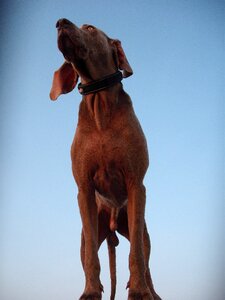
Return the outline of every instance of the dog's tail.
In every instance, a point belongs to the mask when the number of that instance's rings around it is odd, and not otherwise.
[[[116,250],[116,246],[118,246],[119,242],[118,238],[115,232],[111,232],[107,237],[107,241],[109,257],[109,263],[111,282],[111,293],[110,300],[114,300],[115,299],[116,287]]]

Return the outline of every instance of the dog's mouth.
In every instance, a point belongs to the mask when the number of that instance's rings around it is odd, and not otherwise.
[[[72,50],[74,48],[74,44],[71,38],[76,27],[75,26],[73,23],[66,19],[59,19],[56,24],[56,27],[58,31],[58,47],[60,51],[64,54],[66,54],[67,51],[71,52],[71,48]]]
[[[73,48],[74,46],[72,40],[71,40],[69,35],[65,29],[60,29],[58,32],[58,47],[61,52],[63,52],[67,49]]]
[[[58,47],[67,61],[74,62],[75,62],[81,59],[86,59],[88,50],[87,49],[84,45],[80,36],[75,32],[66,28],[62,28],[58,29]]]
[[[56,27],[58,31],[58,40],[57,38],[58,47],[60,51],[63,55],[66,61],[72,63],[75,67],[79,68],[78,67],[81,63],[83,64],[86,60],[88,56],[88,50],[86,46],[84,41],[83,32],[74,24],[68,20],[66,19],[61,19],[56,23]]]
[[[59,49],[62,53],[66,60],[71,61],[73,59],[74,55],[74,47],[72,42],[68,35],[66,34],[65,33],[63,29],[61,29],[58,34],[58,47]]]

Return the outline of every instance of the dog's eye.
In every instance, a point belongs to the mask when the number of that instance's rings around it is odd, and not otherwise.
[[[94,30],[94,27],[92,26],[88,26],[87,30],[88,28],[88,32],[89,30],[90,32]]]

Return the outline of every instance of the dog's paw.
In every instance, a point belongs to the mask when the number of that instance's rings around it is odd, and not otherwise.
[[[96,293],[88,294],[84,293],[80,298],[79,300],[101,300],[102,298],[100,294]]]
[[[153,296],[148,292],[142,293],[141,292],[129,291],[128,298],[128,300],[154,300]]]

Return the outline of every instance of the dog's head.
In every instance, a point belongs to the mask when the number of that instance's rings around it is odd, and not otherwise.
[[[52,88],[50,93],[50,97],[52,100],[56,100],[60,94],[64,94],[73,90],[77,83],[79,75],[83,83],[87,83],[91,81],[100,79],[115,72],[119,69],[123,71],[123,77],[127,77],[133,74],[133,71],[128,62],[120,41],[116,39],[110,39],[105,33],[93,26],[86,24],[79,28],[67,19],[61,19],[56,22],[56,27],[58,31],[58,47],[65,59],[65,61],[61,67],[54,73]]]

